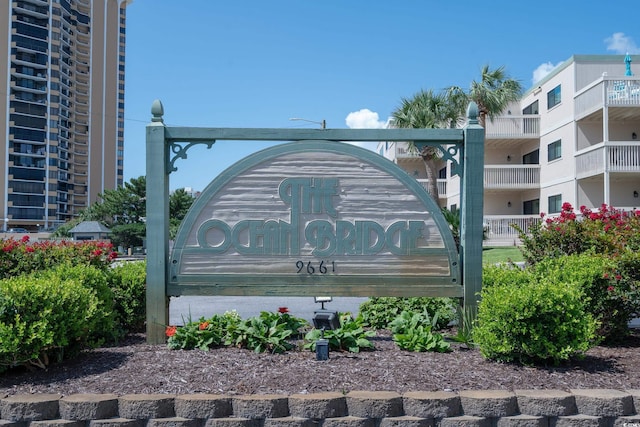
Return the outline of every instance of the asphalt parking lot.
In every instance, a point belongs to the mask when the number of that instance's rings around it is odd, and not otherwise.
[[[287,307],[291,315],[305,319],[311,323],[314,311],[321,308],[321,303],[315,303],[313,297],[249,297],[227,296],[183,296],[171,298],[169,312],[171,325],[182,325],[191,319],[195,321],[202,317],[206,318],[232,310],[236,310],[242,318],[257,316],[262,311],[276,312],[279,307]],[[355,316],[358,312],[359,305],[369,298],[363,297],[334,297],[333,301],[324,304],[326,309],[342,312],[350,312]]]

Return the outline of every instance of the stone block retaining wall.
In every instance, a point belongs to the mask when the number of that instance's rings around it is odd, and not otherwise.
[[[113,394],[79,394],[64,396],[53,394],[10,395],[0,399],[0,427],[295,427],[401,427],[640,427],[640,390],[577,389],[570,392],[555,390],[521,390],[513,392],[496,390],[449,392],[409,392],[401,394],[393,392],[352,391],[345,395],[335,392],[307,394],[281,395],[245,395],[233,396],[206,394],[178,395],[154,394],[135,394],[118,396]]]

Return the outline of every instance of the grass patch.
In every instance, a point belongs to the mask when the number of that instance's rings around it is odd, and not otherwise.
[[[510,262],[518,262],[525,261],[519,248],[514,246],[509,247],[489,247],[483,248],[483,264],[492,264]]]

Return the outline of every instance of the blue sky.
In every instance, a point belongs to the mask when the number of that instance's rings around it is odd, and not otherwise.
[[[150,109],[154,98],[163,101],[165,124],[177,126],[295,128],[320,126],[314,123],[288,120],[294,116],[314,121],[326,120],[328,128],[381,127],[402,99],[422,89],[439,90],[453,84],[467,88],[485,63],[493,67],[505,66],[508,73],[529,89],[535,76],[541,76],[575,54],[640,54],[637,0],[618,0],[609,5],[574,0],[523,2],[497,0],[492,2],[403,0],[391,1],[355,0],[235,0],[231,1],[201,0],[134,0],[127,9],[125,140],[125,181],[145,174],[145,126],[150,120]],[[215,176],[240,159],[269,144],[260,142],[220,142],[207,151],[205,145],[189,149],[188,159],[177,161],[178,171],[171,174],[171,189],[187,187],[202,191]]]

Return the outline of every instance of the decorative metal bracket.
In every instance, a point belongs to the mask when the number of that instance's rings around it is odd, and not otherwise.
[[[196,145],[203,144],[207,145],[207,149],[209,149],[215,144],[216,140],[211,140],[211,141],[185,142],[170,142],[169,149],[172,154],[174,154],[173,157],[171,155],[167,156],[168,160],[167,170],[169,174],[170,173],[177,171],[177,166],[176,168],[175,163],[178,158],[187,159],[187,151],[192,147]]]
[[[458,175],[461,170],[461,160],[459,161],[457,157],[459,150],[459,145],[446,145],[435,143],[431,143],[420,141],[415,141],[414,143],[419,153],[427,146],[434,147],[438,149],[443,159],[452,163],[451,170],[452,175]]]

